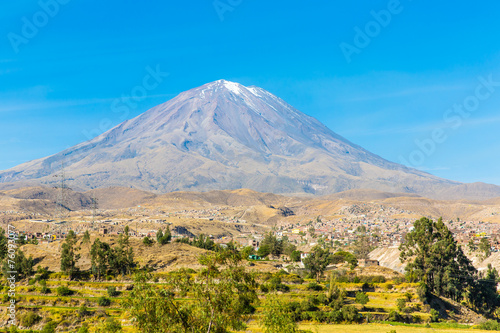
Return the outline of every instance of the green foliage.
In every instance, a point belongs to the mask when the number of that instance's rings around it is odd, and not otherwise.
[[[49,321],[51,322],[46,323],[40,332],[41,333],[55,333],[55,329],[56,329],[58,325],[59,324],[53,321]]]
[[[293,262],[300,262],[301,260],[301,254],[302,252],[297,250],[293,250],[295,251],[292,251],[290,257]]]
[[[73,294],[74,292],[66,286],[59,286],[56,290],[58,296],[69,296]]]
[[[351,267],[351,269],[354,269],[358,264],[357,258],[352,253],[345,251],[337,251],[331,258],[331,263],[333,264],[337,264],[345,262],[349,263]]]
[[[40,283],[41,288],[40,291],[43,294],[47,294],[51,293],[51,290],[47,287],[46,280],[41,280]]]
[[[400,311],[404,311],[403,310],[406,306],[406,299],[402,298],[398,298],[396,302],[398,310]]]
[[[7,256],[8,244],[8,240],[6,235],[6,231],[2,228],[0,228],[0,260],[2,260]]]
[[[477,328],[481,330],[491,330],[500,331],[500,324],[498,321],[494,320],[488,320],[479,324]]]
[[[267,233],[269,234],[266,234],[260,245],[258,254],[259,256],[264,257],[270,254],[274,256],[278,256],[282,254],[283,252],[283,242],[282,240],[278,240],[275,235],[271,232]],[[265,251],[261,251],[261,248],[265,248]],[[262,255],[260,253],[259,255],[260,251]]]
[[[452,234],[444,224],[441,219],[435,222],[426,218],[422,218],[414,223],[414,230],[405,235],[405,240],[400,247],[401,252],[400,257],[402,262],[408,262],[406,267],[407,277],[410,281],[422,281],[426,286],[426,292],[444,296],[451,298],[456,301],[460,301],[465,291],[474,285],[475,277],[477,272],[470,261],[464,254],[454,239]]]
[[[355,298],[356,303],[364,305],[368,303],[369,299],[368,295],[364,292],[357,292]]]
[[[482,237],[479,244],[479,249],[482,253],[483,260],[487,258],[491,255],[491,245],[489,239],[485,237]]]
[[[269,295],[266,299],[266,301],[264,305],[260,323],[264,333],[293,333],[297,332],[297,325],[294,319],[294,317],[290,308],[286,306],[286,303],[275,295]]]
[[[317,281],[318,281],[325,270],[331,259],[328,249],[324,249],[319,246],[315,246],[311,251],[311,252],[303,261],[305,268],[310,272],[311,276],[315,277]]]
[[[247,259],[250,255],[254,255],[255,253],[255,249],[251,246],[246,246],[241,250],[241,254],[242,258]]]
[[[215,250],[215,244],[211,238],[209,237],[202,234],[193,240],[192,245],[196,247],[208,250]]]
[[[77,263],[80,258],[80,254],[75,253],[80,249],[76,247],[76,235],[71,229],[67,235],[65,241],[62,245],[61,258],[60,265],[61,269],[64,273],[69,275],[69,279],[72,280],[73,276],[78,270],[76,266]]]
[[[430,321],[433,322],[438,322],[440,317],[440,315],[438,311],[434,309],[431,309],[430,314]]]
[[[8,271],[17,271],[17,278],[20,279],[28,278],[34,274],[33,265],[34,267],[34,261],[32,257],[27,258],[24,254],[24,252],[20,250],[16,245],[14,248],[16,249],[14,254],[6,256],[3,261],[2,268],[2,272],[4,276],[10,276]],[[11,245],[9,243],[9,248]]]
[[[120,323],[114,318],[112,317],[108,317],[105,323],[96,331],[99,333],[113,333],[122,332],[122,327]]]
[[[134,260],[134,254],[132,246],[130,244],[128,232],[123,233],[125,234],[120,234],[117,246],[108,249],[107,259],[109,268],[111,269],[114,274],[120,274],[125,275],[130,274],[132,269],[135,265]]]
[[[99,297],[97,301],[98,305],[102,307],[106,307],[110,305],[111,304],[111,300],[103,296]]]
[[[104,276],[108,267],[108,259],[110,248],[108,244],[104,242],[101,242],[98,237],[94,242],[91,248],[90,255],[91,253],[91,269],[94,275],[96,275],[99,281],[103,275]]]
[[[37,323],[43,318],[38,315],[38,314],[32,311],[29,311],[21,316],[20,321],[21,325],[25,327],[31,327]]]
[[[89,315],[90,313],[90,312],[85,304],[83,304],[79,307],[78,312],[79,317],[85,317]]]
[[[126,304],[135,320],[135,324],[140,331],[145,333],[176,332],[228,332],[228,329],[238,330],[243,329],[245,316],[255,310],[251,304],[257,300],[255,289],[256,284],[251,273],[246,272],[241,263],[241,256],[236,251],[221,251],[201,256],[198,261],[205,267],[194,279],[185,269],[171,275],[167,285],[175,286],[176,290],[157,288],[148,283],[150,276],[143,274],[136,275],[134,287],[127,300]],[[177,300],[173,297],[175,290],[184,295],[188,290],[194,299],[191,303]],[[162,298],[162,302],[157,301]]]
[[[169,226],[167,226],[167,227],[164,234],[160,228],[158,231],[156,235],[157,241],[159,245],[164,245],[170,242],[172,237],[171,236],[171,232]]]
[[[88,325],[87,324],[83,324],[78,330],[77,333],[89,333]]]
[[[322,291],[323,289],[323,287],[319,284],[316,282],[312,282],[307,285],[307,290],[316,291]]]
[[[145,246],[149,246],[148,247],[153,245],[154,243],[154,241],[147,236],[143,238],[143,243]]]
[[[108,288],[107,286],[107,290],[108,296],[113,297],[115,297],[119,295],[121,293],[115,289],[117,288],[113,286],[109,286]]]

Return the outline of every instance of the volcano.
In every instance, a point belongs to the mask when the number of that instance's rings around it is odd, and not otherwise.
[[[48,157],[25,163],[0,173],[0,185],[16,183],[53,185],[63,163],[67,181],[73,189],[86,190],[99,187],[124,186],[161,193],[175,191],[202,191],[247,188],[262,192],[286,194],[309,194],[324,195],[352,189],[372,189],[388,192],[400,192],[431,196],[443,191],[448,191],[461,183],[444,179],[388,161],[368,151],[333,132],[316,119],[301,112],[271,93],[261,88],[223,80],[219,80],[184,92],[172,99],[120,124],[95,138]]]

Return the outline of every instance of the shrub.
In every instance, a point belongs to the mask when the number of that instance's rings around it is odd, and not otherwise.
[[[80,317],[84,317],[90,314],[89,310],[88,309],[85,305],[86,304],[82,304],[79,308],[78,310],[78,314]]]
[[[500,329],[500,323],[494,320],[490,320],[483,322],[478,325],[478,328],[482,330],[495,330],[499,331]]]
[[[438,311],[434,309],[431,309],[430,312],[430,321],[433,322],[438,322],[440,316]]]
[[[363,292],[357,292],[355,298],[356,303],[364,305],[369,302],[369,298],[367,294]]]
[[[399,311],[402,311],[406,306],[406,299],[400,298],[398,299],[397,300],[397,307]]]
[[[315,282],[312,282],[308,284],[307,287],[308,290],[317,291],[322,291],[323,289],[323,287],[322,286]]]
[[[30,327],[34,325],[42,319],[38,314],[32,311],[30,311],[21,316],[20,321],[22,326],[26,327]]]
[[[57,295],[60,296],[68,296],[73,294],[74,292],[71,290],[66,286],[61,286],[57,288]]]
[[[40,283],[41,287],[40,292],[43,294],[47,294],[51,293],[51,290],[47,287],[46,282],[45,280],[41,280]]]
[[[105,307],[110,305],[111,304],[111,300],[103,296],[102,296],[100,297],[99,297],[97,302],[99,306]]]
[[[115,297],[119,295],[121,293],[115,289],[117,288],[113,286],[109,286],[107,289],[108,296],[113,297]]]
[[[121,325],[115,318],[109,317],[106,321],[102,328],[97,331],[98,332],[113,333],[120,332],[122,331],[122,327]]]
[[[59,325],[56,322],[52,321],[51,321],[47,323],[40,332],[41,333],[55,333],[55,328]]]

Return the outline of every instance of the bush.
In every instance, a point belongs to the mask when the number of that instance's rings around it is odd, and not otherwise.
[[[99,306],[106,307],[110,305],[111,304],[111,300],[103,296],[102,296],[100,297],[99,297],[97,302]]]
[[[121,325],[115,318],[109,317],[106,321],[102,328],[97,331],[98,332],[114,333],[123,331],[122,330],[122,326]]]
[[[322,291],[323,289],[323,287],[322,286],[315,282],[312,282],[308,284],[307,287],[308,290],[317,291]]]
[[[109,286],[107,289],[108,296],[113,297],[115,297],[119,295],[121,293],[115,289],[117,288],[113,286]]]
[[[27,327],[31,327],[41,320],[42,318],[36,313],[32,311],[30,311],[21,316],[21,317],[20,321],[22,326]]]
[[[58,325],[56,322],[51,321],[47,323],[40,332],[41,333],[55,333],[55,330]]]
[[[364,305],[369,302],[369,298],[367,294],[363,292],[357,292],[355,298],[356,303]]]
[[[489,320],[484,322],[483,322],[478,325],[478,329],[485,330],[495,330],[500,331],[500,323],[494,320]]]
[[[430,321],[433,322],[438,322],[440,315],[438,311],[434,309],[431,309],[430,312]]]
[[[40,291],[43,294],[47,294],[51,293],[51,290],[47,287],[46,282],[45,280],[41,280],[40,283],[41,288]]]
[[[84,317],[90,314],[90,313],[87,307],[83,304],[79,307],[78,314],[80,317]]]
[[[61,286],[56,289],[57,291],[57,295],[60,296],[68,296],[73,294],[74,292],[71,290],[66,286]]]

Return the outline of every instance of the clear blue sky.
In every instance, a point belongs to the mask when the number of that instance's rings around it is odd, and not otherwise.
[[[1,3],[0,53],[0,169],[6,169],[27,161],[49,155],[87,139],[86,133],[96,133],[108,128],[99,124],[108,118],[114,126],[123,120],[120,113],[113,112],[112,103],[142,84],[148,66],[170,73],[159,86],[128,108],[127,119],[137,115],[185,90],[222,78],[248,85],[258,85],[281,97],[302,111],[320,120],[335,132],[391,161],[408,163],[441,177],[467,182],[479,181],[500,184],[500,86],[480,87],[479,76],[500,83],[500,1],[454,2],[439,2],[427,0],[401,0],[399,6],[393,1],[303,1],[223,0],[218,13],[211,0],[177,1],[97,1],[65,0],[48,16],[37,0]],[[466,118],[446,111],[455,105],[473,101],[477,88],[483,97]],[[356,28],[369,29],[370,41],[358,40],[357,52],[351,54],[348,63],[340,45],[355,47]],[[392,9],[391,19],[377,25],[371,11],[378,11]],[[27,26],[34,22],[40,26],[31,32]],[[436,141],[432,133],[440,128],[442,132]],[[428,143],[420,149],[415,141]]]

